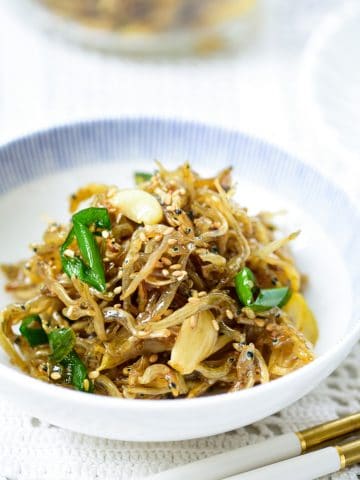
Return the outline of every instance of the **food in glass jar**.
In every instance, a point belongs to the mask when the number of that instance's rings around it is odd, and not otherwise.
[[[219,24],[241,16],[247,13],[257,0],[129,0],[38,0],[43,4],[63,16],[74,19],[88,26],[104,30],[119,31],[130,34],[147,34],[147,33],[212,27]]]

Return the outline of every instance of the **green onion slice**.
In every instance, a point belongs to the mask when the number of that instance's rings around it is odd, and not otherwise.
[[[256,289],[256,282],[255,277],[253,273],[249,268],[245,267],[235,276],[235,286],[238,297],[242,304],[246,306],[250,305],[254,300],[254,293]]]
[[[268,289],[258,289],[255,277],[253,273],[249,268],[245,267],[235,276],[235,287],[237,295],[242,305],[249,307],[256,312],[266,311],[274,307],[281,307],[287,303],[291,296],[291,291],[289,287],[284,287]],[[254,296],[258,291],[256,299]]]
[[[60,329],[56,329],[51,331],[48,336],[49,340],[50,347],[52,352],[50,358],[55,363],[61,362],[72,350],[75,344],[76,340],[75,334],[71,328],[62,328]]]
[[[270,309],[274,307],[281,307],[287,303],[291,295],[291,291],[289,287],[279,287],[281,288],[267,289],[261,289],[256,299],[249,307],[256,312],[265,311]]]
[[[20,328],[20,332],[22,336],[26,338],[31,347],[48,343],[48,338],[46,332],[43,330],[40,317],[37,315],[30,315],[23,319]]]
[[[135,172],[134,176],[135,182],[136,185],[140,185],[145,182],[150,181],[153,175],[153,174],[145,172]]]
[[[86,389],[86,384],[84,381],[88,379],[87,369],[82,361],[74,350],[73,350],[60,362],[64,370],[63,371],[65,382],[74,386],[78,390],[82,391],[86,391],[90,393],[93,391],[93,383],[88,380],[88,389]]]
[[[64,272],[70,277],[74,276],[79,279],[100,291],[105,291],[106,285],[104,268],[98,245],[93,234],[89,229],[92,224],[99,228],[111,229],[111,223],[107,209],[91,207],[74,214],[72,218],[73,222],[73,226],[60,250],[61,259]],[[75,238],[76,238],[83,260],[77,257],[70,257],[66,255],[66,251],[69,247]]]

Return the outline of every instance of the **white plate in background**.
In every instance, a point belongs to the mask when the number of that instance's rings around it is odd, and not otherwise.
[[[327,15],[312,35],[304,52],[301,64],[296,98],[305,152],[307,157],[317,158],[321,162],[330,162],[331,167],[341,178],[343,169],[342,165],[346,162],[354,172],[352,179],[353,184],[348,187],[360,194],[360,57],[360,2],[345,2],[341,8],[335,10]]]

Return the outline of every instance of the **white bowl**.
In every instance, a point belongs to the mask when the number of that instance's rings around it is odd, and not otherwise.
[[[2,226],[0,262],[15,261],[27,255],[27,244],[38,240],[45,225],[43,215],[58,220],[68,220],[66,197],[78,186],[91,180],[129,185],[134,170],[148,170],[153,167],[152,160],[156,157],[171,166],[188,159],[200,173],[210,174],[227,165],[234,165],[234,175],[238,183],[238,200],[253,210],[286,208],[290,214],[280,221],[287,230],[302,228],[302,235],[294,244],[294,253],[302,270],[309,274],[310,284],[306,295],[318,319],[320,336],[316,349],[317,357],[311,364],[281,379],[241,392],[191,399],[154,401],[118,399],[72,391],[44,383],[29,377],[10,365],[5,354],[0,353],[0,392],[29,413],[55,425],[88,434],[117,439],[140,441],[179,440],[211,435],[249,424],[278,411],[306,394],[335,369],[348,353],[360,335],[358,286],[359,282],[359,265],[360,223],[359,214],[345,194],[309,167],[274,147],[236,132],[196,124],[162,120],[140,119],[91,122],[66,126],[39,133],[13,142],[0,148],[0,215]],[[4,305],[12,300],[1,292],[0,304]]]

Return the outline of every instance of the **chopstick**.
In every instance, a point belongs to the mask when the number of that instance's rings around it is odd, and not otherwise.
[[[204,459],[147,477],[147,480],[183,480],[187,478],[196,478],[196,480],[219,480],[272,464],[276,464],[285,460],[298,456],[322,443],[356,431],[360,429],[360,412],[328,422],[297,432],[281,435],[265,441]],[[334,450],[334,447],[327,447]]]
[[[290,480],[313,480],[323,476],[337,472],[354,464],[360,462],[360,439],[354,441],[333,447],[328,447],[303,455],[269,465],[234,476],[228,477],[223,480],[275,480],[292,478]]]

